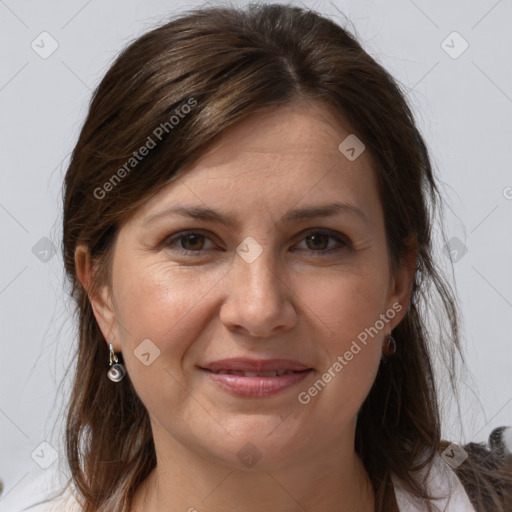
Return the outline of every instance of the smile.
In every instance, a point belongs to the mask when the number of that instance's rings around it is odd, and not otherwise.
[[[208,379],[222,390],[236,396],[251,398],[261,398],[273,396],[291,389],[296,386],[308,376],[314,370],[308,369],[300,371],[286,370],[280,370],[257,372],[233,370],[222,370],[214,371],[202,368],[202,370]]]
[[[243,371],[229,370],[223,370],[213,371],[212,369],[213,373],[219,374],[232,375],[237,375],[247,377],[273,377],[280,376],[284,374],[290,374],[295,372],[291,370],[282,370],[258,372]]]

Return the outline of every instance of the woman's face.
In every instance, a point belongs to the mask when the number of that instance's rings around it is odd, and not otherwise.
[[[274,468],[303,461],[341,446],[352,446],[357,413],[372,385],[380,362],[383,337],[401,320],[407,307],[413,274],[404,268],[391,275],[385,236],[384,220],[369,152],[351,138],[338,147],[351,133],[321,105],[296,104],[257,114],[233,126],[192,168],[149,200],[120,230],[114,247],[111,289],[105,286],[93,300],[96,317],[105,336],[122,355],[131,381],[150,415],[156,445],[175,446],[235,467]],[[271,376],[272,369],[285,374]]]

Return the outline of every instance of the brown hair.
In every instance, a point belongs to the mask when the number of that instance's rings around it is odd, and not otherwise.
[[[67,419],[66,444],[73,485],[84,504],[84,511],[128,512],[136,489],[157,463],[147,411],[137,395],[128,376],[116,385],[106,378],[108,348],[94,316],[89,297],[100,283],[109,283],[112,249],[117,231],[142,203],[192,165],[214,139],[237,121],[259,111],[278,107],[294,101],[320,101],[347,121],[372,155],[383,205],[389,256],[394,268],[400,263],[412,235],[418,242],[417,270],[408,312],[393,333],[399,349],[394,357],[380,368],[374,384],[358,415],[355,444],[372,481],[376,494],[376,511],[384,512],[391,487],[391,472],[404,482],[411,493],[428,501],[430,497],[410,473],[431,463],[441,446],[439,409],[430,350],[443,350],[451,381],[455,385],[455,361],[460,352],[457,309],[453,294],[432,258],[432,222],[440,200],[426,147],[402,92],[388,72],[365,52],[354,36],[334,22],[311,11],[293,6],[260,4],[241,9],[227,7],[207,8],[191,11],[141,36],[120,53],[95,91],[64,181],[63,250],[66,272],[71,284],[70,295],[76,300],[79,329],[76,370]],[[88,291],[78,281],[74,255],[78,244],[86,245],[94,264],[93,283]],[[163,125],[155,148],[128,170],[126,163]],[[465,467],[473,468],[473,481],[481,477],[477,458],[469,458],[459,469],[459,476],[467,486]],[[439,335],[427,325],[426,309],[437,300]],[[491,511],[478,494],[473,498],[478,511]],[[492,512],[504,510],[494,501]],[[178,123],[169,120],[178,115]]]

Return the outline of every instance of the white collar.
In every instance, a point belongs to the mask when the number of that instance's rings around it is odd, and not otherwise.
[[[476,512],[470,501],[468,496],[462,484],[453,470],[440,456],[436,454],[426,481],[427,491],[433,496],[441,498],[432,502],[438,507],[441,512]],[[424,502],[410,495],[404,488],[400,480],[393,474],[391,476],[395,492],[397,502],[400,512],[425,512],[427,509]],[[421,479],[427,471],[427,468],[418,474]]]

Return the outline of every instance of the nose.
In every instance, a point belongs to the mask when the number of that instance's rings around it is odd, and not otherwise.
[[[230,331],[239,332],[255,337],[269,337],[290,329],[296,324],[297,315],[293,302],[294,294],[289,285],[285,283],[284,274],[270,256],[268,248],[255,261],[248,263],[242,258],[236,255],[234,266],[226,277],[227,283],[227,296],[220,310],[220,320]]]

